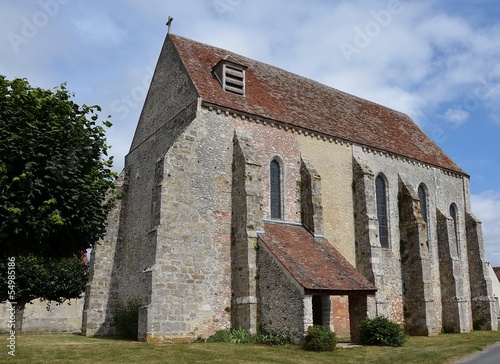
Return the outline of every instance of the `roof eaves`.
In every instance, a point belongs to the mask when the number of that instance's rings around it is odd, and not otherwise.
[[[307,133],[311,135],[317,135],[326,140],[336,140],[358,146],[364,148],[368,148],[376,152],[380,152],[406,159],[418,163],[434,167],[449,173],[462,176],[467,178],[471,178],[466,172],[459,168],[460,171],[446,168],[437,164],[419,160],[408,156],[381,149],[367,145],[362,145],[355,141],[324,133],[315,130],[302,127],[285,121],[267,118],[262,116],[253,114],[216,103],[206,101],[202,99],[201,102],[202,107],[205,107],[211,111],[215,110],[217,112],[240,117],[247,120],[260,122],[264,124],[275,124],[285,129],[285,130],[294,129],[300,132]],[[402,113],[401,114],[406,116],[406,114]]]
[[[372,289],[354,290],[331,290],[315,289],[311,289],[305,288],[304,290],[304,294],[307,295],[323,295],[327,296],[340,295],[344,296],[361,295],[374,295],[377,291],[376,287]]]

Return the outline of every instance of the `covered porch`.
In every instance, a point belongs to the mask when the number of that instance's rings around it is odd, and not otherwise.
[[[334,324],[337,313],[334,309],[335,305],[335,298],[342,297],[347,298],[348,308],[345,313],[348,318],[350,339],[354,342],[359,341],[359,324],[367,315],[369,302],[373,302],[369,298],[375,294],[376,290],[335,248],[330,242],[322,237],[315,236],[301,225],[270,221],[265,221],[264,226],[265,233],[259,235],[258,266],[259,277],[260,325],[263,330],[288,333],[296,343],[303,339],[308,327],[314,325],[329,327],[333,331],[337,331]]]

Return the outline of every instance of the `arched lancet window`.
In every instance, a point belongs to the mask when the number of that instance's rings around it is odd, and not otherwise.
[[[459,239],[458,218],[458,211],[457,207],[455,203],[450,204],[450,215],[453,221],[454,236],[454,240],[450,249],[452,249],[452,254],[454,254],[454,256],[459,256],[460,254]]]
[[[389,248],[389,232],[387,194],[387,190],[385,178],[380,175],[375,179],[376,189],[376,196],[377,214],[379,229],[379,236],[381,247],[385,248]]]
[[[275,159],[273,159],[270,164],[270,201],[271,219],[282,219],[282,184],[282,180],[281,167],[279,162]]]
[[[418,188],[418,195],[420,202],[420,208],[422,217],[426,224],[427,242],[427,247],[431,253],[432,255],[432,251],[430,245],[430,237],[429,214],[429,208],[428,191],[427,186],[423,183],[421,183]]]
[[[420,202],[420,208],[422,216],[427,225],[428,223],[428,203],[427,192],[427,188],[425,184],[421,183],[418,188],[418,195]]]

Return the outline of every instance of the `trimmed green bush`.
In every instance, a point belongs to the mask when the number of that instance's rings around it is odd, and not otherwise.
[[[138,321],[139,309],[142,305],[141,299],[137,297],[131,297],[126,301],[122,301],[118,302],[115,306],[114,317],[114,323],[118,336],[125,339],[132,339],[137,340],[138,334]]]
[[[328,328],[321,326],[310,326],[307,331],[307,334],[305,338],[304,349],[310,351],[332,351],[335,349],[337,342],[337,338],[335,333]]]
[[[360,328],[360,340],[362,344],[366,345],[389,346],[397,347],[403,345],[407,338],[403,326],[392,321],[385,317],[380,316],[373,319],[368,318],[362,321]]]

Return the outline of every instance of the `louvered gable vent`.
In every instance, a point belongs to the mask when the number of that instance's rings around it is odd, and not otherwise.
[[[213,72],[223,88],[225,92],[226,91],[232,92],[241,95],[245,95],[245,71],[246,67],[241,65],[236,64],[225,60],[222,60],[214,67]]]

